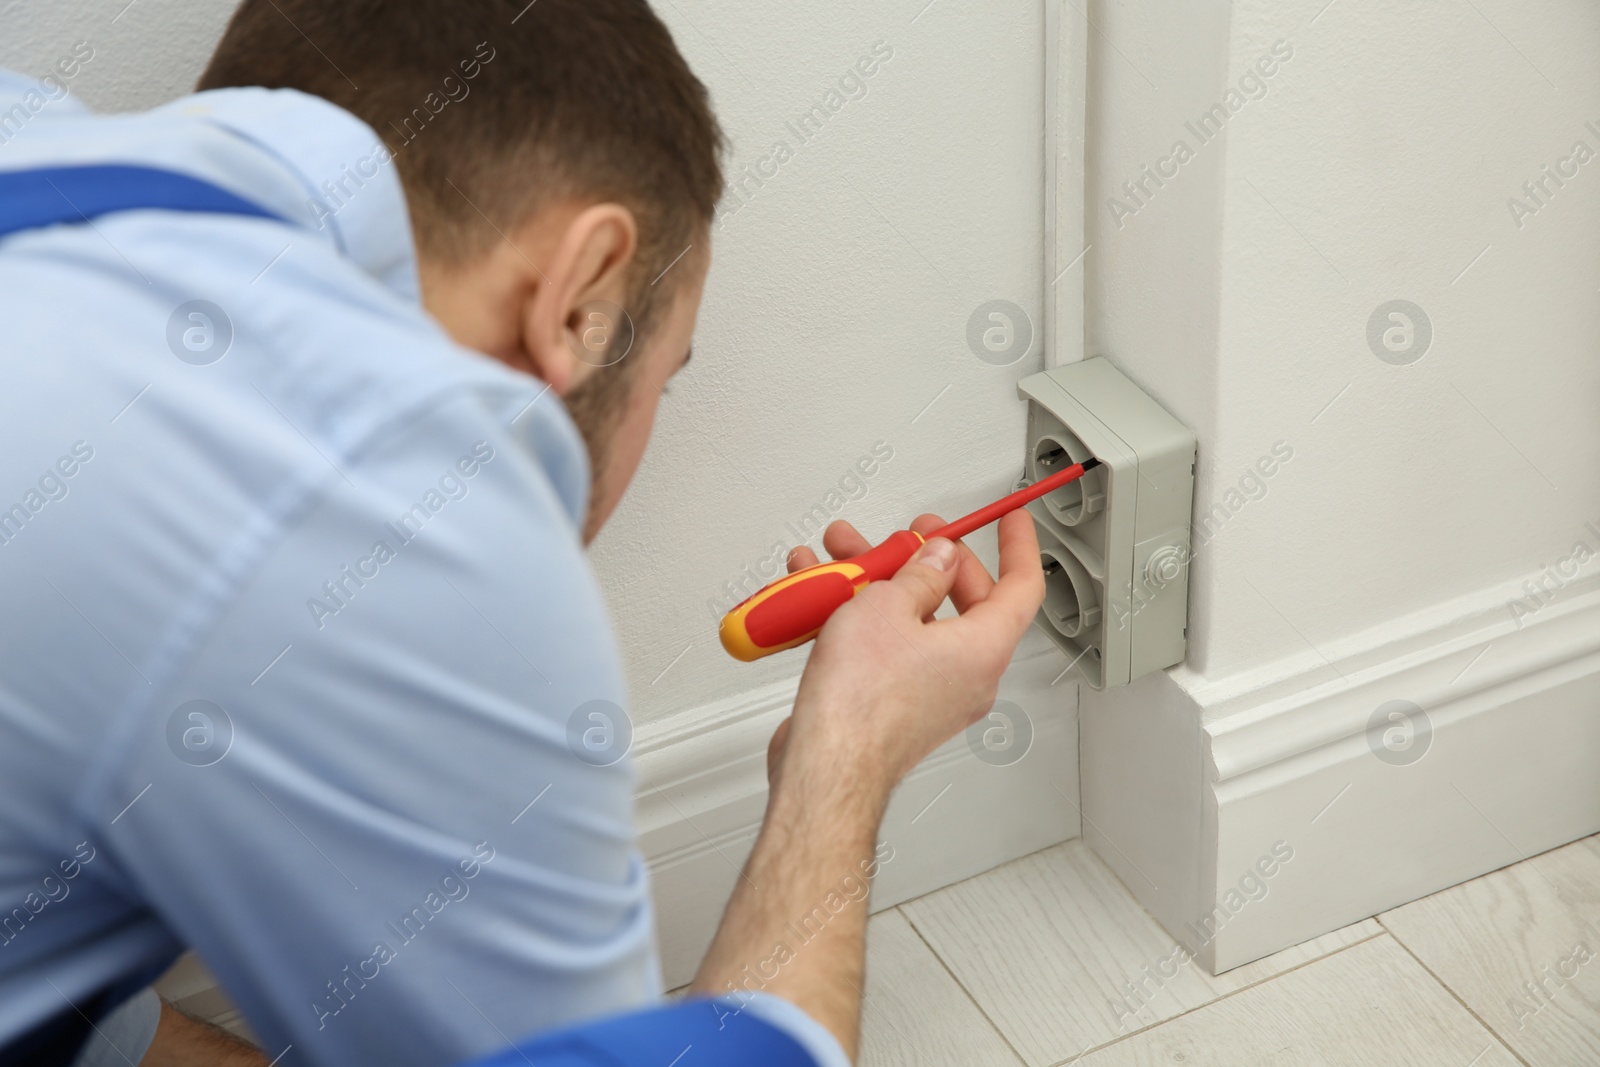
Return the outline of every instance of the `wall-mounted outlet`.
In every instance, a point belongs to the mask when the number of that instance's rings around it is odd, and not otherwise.
[[[1104,358],[1097,357],[1033,375],[1019,382],[1019,393],[1028,403],[1024,485],[1093,456],[1102,464],[1081,478],[1028,505],[1038,532],[1048,591],[1038,623],[1072,657],[1094,689],[1113,687],[1184,660],[1186,645],[1187,586],[1196,437]]]

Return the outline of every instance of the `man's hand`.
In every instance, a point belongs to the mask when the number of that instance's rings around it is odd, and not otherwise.
[[[845,744],[849,751],[833,755],[861,765],[861,771],[885,793],[937,746],[981,717],[992,703],[1000,676],[1043,600],[1044,582],[1032,519],[1020,510],[999,521],[1001,579],[996,582],[966,545],[939,540],[924,546],[891,581],[873,583],[835,613],[819,635],[797,693],[794,716],[776,733],[768,770],[781,772],[780,753],[794,746]],[[835,560],[856,555],[872,547],[853,527],[842,521],[829,525],[823,543]],[[790,572],[815,564],[816,556],[804,546],[790,554]],[[939,516],[920,516],[910,528],[925,535],[945,524]],[[938,621],[932,616],[947,594],[962,617]]]
[[[857,1044],[864,962],[865,900],[834,913],[817,907],[846,880],[871,873],[878,827],[893,786],[925,756],[983,715],[992,702],[1001,674],[1043,600],[1044,584],[1032,519],[1020,510],[1000,520],[1000,578],[994,581],[967,547],[939,539],[928,542],[892,580],[873,583],[834,613],[819,635],[799,687],[792,717],[781,725],[768,749],[771,790],[764,826],[693,990],[708,996],[744,989],[782,995],[829,1029],[852,1058]],[[850,525],[836,521],[825,534],[824,545],[836,559],[856,555],[870,546]],[[935,619],[933,614],[948,595],[961,614],[955,619]],[[815,914],[828,919],[797,939],[795,922]],[[815,556],[803,548],[790,555],[791,571],[816,563]],[[924,535],[943,524],[937,516],[924,515],[911,527]]]

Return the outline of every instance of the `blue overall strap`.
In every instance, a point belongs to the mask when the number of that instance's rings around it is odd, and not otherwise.
[[[733,1000],[696,1000],[633,1013],[531,1037],[510,1049],[462,1067],[525,1067],[530,1062],[542,1067],[727,1067],[816,1067],[813,1058],[792,1036],[751,1012],[742,1012]]]
[[[216,185],[179,172],[138,165],[100,164],[0,171],[0,239],[20,231],[57,224],[85,222],[116,211],[150,209],[240,215],[285,222],[281,217]]]

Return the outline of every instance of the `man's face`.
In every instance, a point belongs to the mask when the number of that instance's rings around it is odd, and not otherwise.
[[[647,336],[615,366],[598,369],[565,398],[571,416],[586,440],[593,465],[592,492],[584,530],[585,544],[592,540],[614,510],[643,459],[666,382],[687,362],[710,260],[708,240],[702,239],[673,268],[677,290],[669,307],[660,313]],[[607,381],[607,375],[625,375],[620,384]]]

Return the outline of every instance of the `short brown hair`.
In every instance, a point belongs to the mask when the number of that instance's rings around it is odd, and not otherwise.
[[[448,264],[477,257],[550,200],[576,196],[615,200],[629,207],[639,220],[640,241],[629,281],[634,325],[642,334],[670,288],[645,285],[669,265],[711,219],[723,184],[719,160],[724,141],[704,87],[678,52],[669,31],[643,0],[256,0],[242,0],[199,83],[199,89],[244,86],[296,89],[329,100],[370,124],[393,153],[409,203],[419,250]]]

